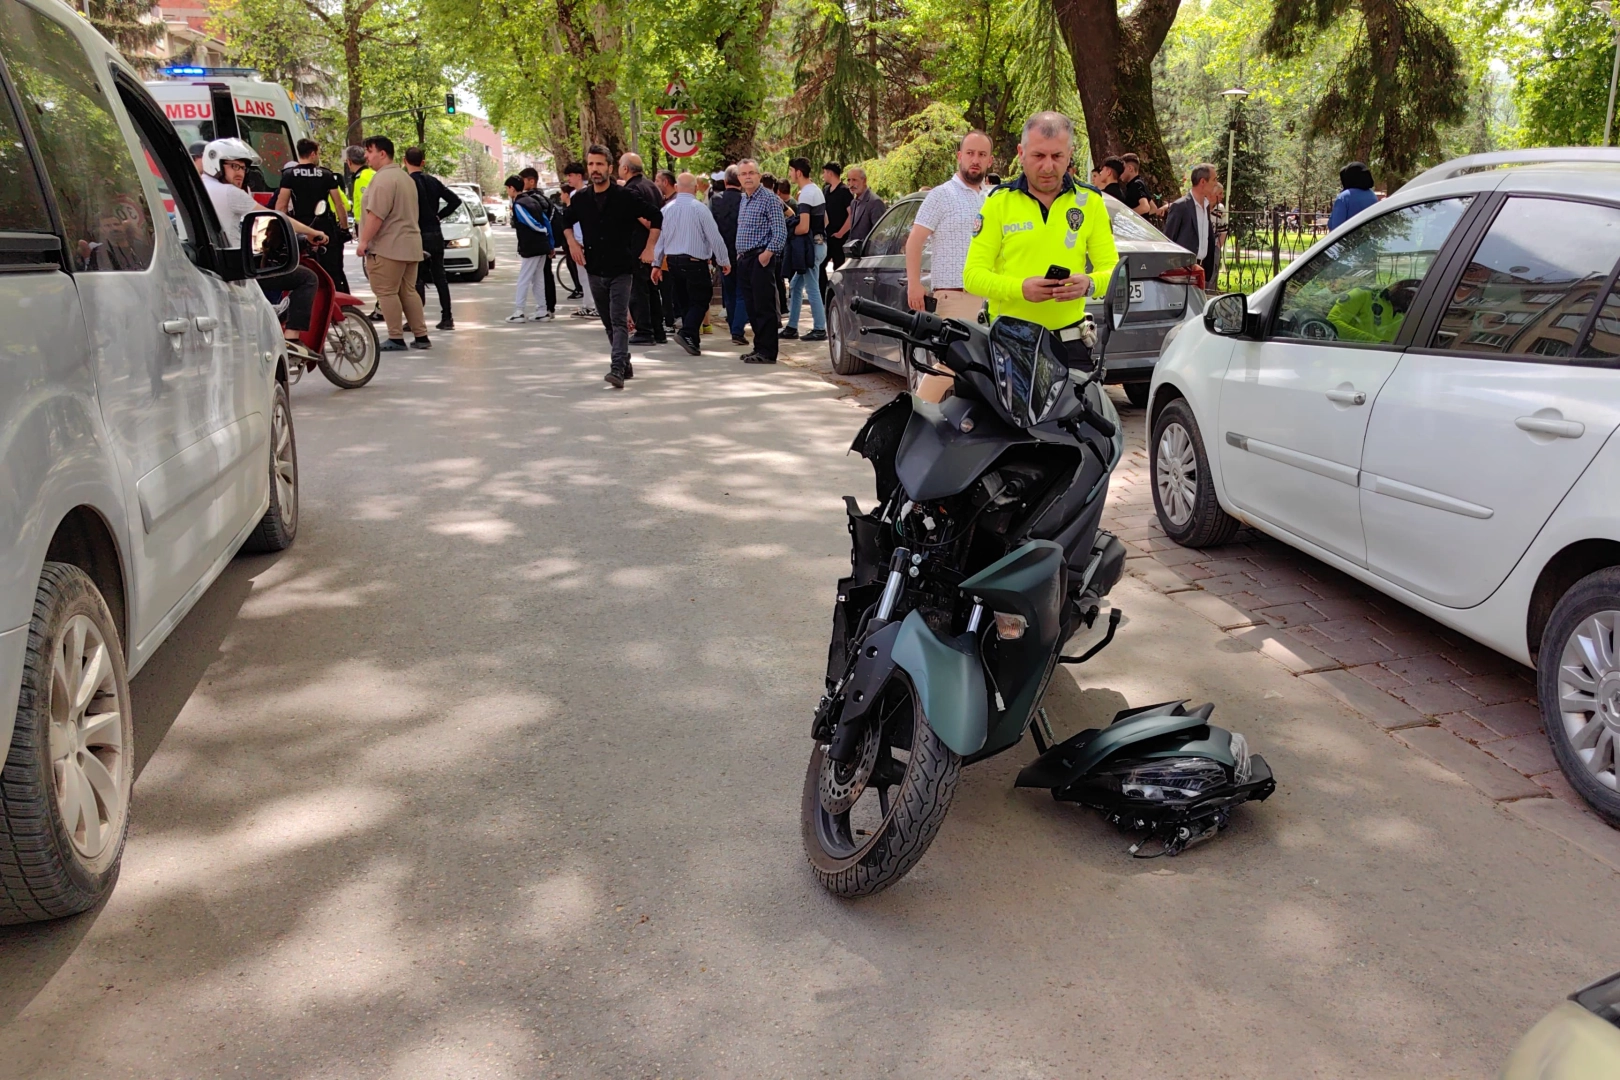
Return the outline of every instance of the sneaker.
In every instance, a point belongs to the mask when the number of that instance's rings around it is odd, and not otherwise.
[[[379,352],[407,351],[409,347],[403,339],[390,339],[385,340],[379,347]]]
[[[583,298],[583,290],[575,290],[566,294],[565,299],[572,300],[578,300]]]
[[[548,311],[543,313],[538,313],[530,320],[537,322],[550,320],[554,320],[555,316],[553,312]]]
[[[790,340],[799,338],[798,330],[792,326],[781,328],[778,335],[780,339]]]
[[[380,310],[375,309],[366,316],[369,320],[375,323],[384,323],[386,320]]]
[[[751,353],[742,357],[743,363],[756,364],[774,364],[778,362],[775,357],[764,357],[757,353]]]
[[[507,317],[505,321],[512,323],[520,323],[528,321],[528,316],[520,312],[516,312]]]
[[[447,331],[455,329],[455,325],[452,318],[445,317],[436,325],[436,329],[443,331]]]
[[[748,339],[743,334],[736,334],[731,336],[731,342],[736,345],[745,346],[749,344]]]
[[[655,340],[651,335],[635,334],[628,339],[628,343],[633,346],[646,346],[656,344]]]
[[[432,348],[430,339],[426,335],[415,337],[408,347],[415,350],[427,350]]]
[[[286,349],[289,356],[302,363],[314,363],[319,361],[320,357],[314,352],[299,342],[288,339],[284,339]]]
[[[598,312],[594,308],[582,307],[572,313],[572,318],[599,318]]]
[[[826,341],[828,336],[824,330],[814,330],[804,335],[801,340],[808,342],[815,342]]]
[[[610,372],[604,376],[604,380],[615,389],[623,389],[625,379],[616,373]]]
[[[685,334],[675,334],[676,341],[689,355],[696,356],[700,355],[700,346],[697,340],[689,339]]]

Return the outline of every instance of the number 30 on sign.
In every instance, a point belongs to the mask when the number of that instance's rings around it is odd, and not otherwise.
[[[671,156],[681,158],[692,156],[697,152],[702,138],[702,133],[689,122],[689,117],[685,114],[675,114],[668,117],[663,124],[660,135],[662,145]]]

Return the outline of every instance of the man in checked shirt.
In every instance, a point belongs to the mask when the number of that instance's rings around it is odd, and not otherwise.
[[[778,318],[776,272],[773,261],[780,257],[787,240],[787,226],[782,204],[774,192],[761,187],[761,175],[757,160],[745,159],[736,165],[743,193],[738,219],[736,248],[738,253],[736,272],[740,275],[739,285],[754,332],[754,351],[742,357],[744,363],[775,364],[778,358]]]

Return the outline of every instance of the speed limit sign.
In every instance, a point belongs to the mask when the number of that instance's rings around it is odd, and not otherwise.
[[[690,121],[686,114],[674,114],[667,117],[661,129],[660,136],[662,145],[671,156],[679,158],[689,157],[697,153],[703,134]]]

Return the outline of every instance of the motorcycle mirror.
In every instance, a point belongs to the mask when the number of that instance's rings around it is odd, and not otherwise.
[[[1128,260],[1121,258],[1110,277],[1109,287],[1104,303],[1106,321],[1111,329],[1118,329],[1124,321],[1130,307],[1131,285],[1128,267]]]

